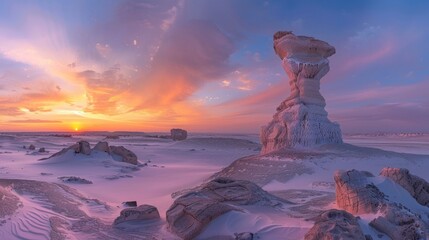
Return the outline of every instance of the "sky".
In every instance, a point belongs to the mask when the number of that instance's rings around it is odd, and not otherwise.
[[[343,133],[402,132],[429,132],[429,27],[428,1],[405,1],[385,0],[339,1],[201,0],[158,0],[148,1],[126,0],[54,0],[50,1],[20,0],[0,0],[0,131],[166,131],[175,126],[196,132],[258,133],[261,126],[269,122],[277,107],[289,94],[288,78],[273,50],[272,35],[279,30],[293,31],[297,35],[312,36],[327,42],[336,48],[336,54],[329,58],[331,71],[321,80],[321,92],[327,103],[326,109],[331,120],[340,123]]]

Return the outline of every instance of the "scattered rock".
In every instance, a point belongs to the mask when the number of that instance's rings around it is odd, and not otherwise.
[[[106,142],[98,142],[93,148],[91,151],[100,151],[108,153],[110,153],[110,149],[108,143]]]
[[[384,203],[385,196],[374,184],[367,180],[368,177],[374,177],[371,173],[363,171],[358,171],[353,169],[349,171],[337,171],[334,176],[335,183],[336,197],[336,201],[339,207],[353,214],[377,213]]]
[[[37,152],[42,153],[46,152],[45,148],[41,147],[43,148],[39,148],[39,151]]]
[[[138,164],[137,156],[131,151],[122,146],[110,146],[110,150],[111,154],[115,154],[121,157],[123,162],[124,162],[136,165]]]
[[[50,173],[41,172],[40,174],[43,176],[50,176],[54,174]]]
[[[232,210],[242,211],[242,206],[249,205],[261,205],[275,207],[281,206],[284,203],[276,197],[266,192],[254,183],[247,181],[227,179],[228,178],[217,178],[203,185],[192,191],[177,198],[172,205],[167,211],[166,215],[170,230],[175,233],[180,237],[186,239],[192,239],[198,235],[212,220],[221,215]]]
[[[160,216],[158,211],[156,207],[149,205],[140,205],[140,206],[132,208],[128,208],[121,211],[120,216],[115,219],[114,221],[114,225],[116,225],[124,222],[140,220],[155,220],[160,219]]]
[[[242,233],[237,233],[233,234],[235,235],[235,240],[254,240],[255,238],[255,234],[248,232],[244,232]]]
[[[322,213],[318,216],[313,219],[315,222],[314,226],[307,232],[305,236],[305,240],[329,240],[334,239],[365,240],[365,237],[355,217],[351,214],[345,211],[341,210],[332,209]]]
[[[182,129],[171,129],[170,131],[171,137],[174,141],[178,141],[185,140],[187,137],[187,131]]]
[[[29,147],[29,150],[35,150],[36,148],[32,143]]]
[[[62,176],[64,177],[59,177],[57,178],[61,180],[65,183],[69,183],[86,184],[92,184],[92,181],[82,178],[74,176]]]
[[[127,202],[123,202],[123,205],[130,207],[137,207],[137,201],[125,201]]]
[[[429,183],[423,179],[417,176],[410,174],[408,169],[400,168],[383,168],[380,175],[390,179],[397,184],[401,186],[413,196],[420,205],[429,206]]]
[[[26,149],[26,147],[27,146],[23,145],[23,149]]]

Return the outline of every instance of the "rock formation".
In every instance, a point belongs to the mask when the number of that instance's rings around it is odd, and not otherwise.
[[[415,239],[421,240],[426,239],[426,235],[424,230],[425,226],[421,220],[418,216],[402,206],[397,204],[387,204],[380,212],[380,216],[370,222],[369,225],[378,231],[384,233],[389,236],[392,240]]]
[[[354,240],[365,240],[365,237],[355,217],[351,214],[345,211],[341,210],[331,209],[320,214],[320,215],[313,219],[315,222],[314,226],[307,232],[305,236],[305,240],[329,240],[333,239]]]
[[[403,168],[385,168],[381,171],[380,175],[390,179],[410,193],[412,197],[416,199],[416,201],[422,205],[429,207],[429,183],[423,179],[417,176],[410,174],[408,170]]]
[[[394,240],[407,239],[426,239],[425,234],[426,227],[421,218],[421,212],[413,212],[410,208],[405,205],[411,204],[406,201],[390,200],[388,195],[379,189],[374,183],[374,175],[364,171],[350,170],[352,171],[339,171],[335,173],[336,198],[338,207],[354,214],[367,214],[369,213],[376,214],[377,217],[371,221],[369,225],[378,231],[385,234]],[[390,176],[407,185],[410,181],[406,180],[407,176],[413,176],[405,169],[391,169],[387,168],[382,170],[381,176]]]
[[[320,80],[329,70],[329,62],[327,58],[331,56],[335,53],[335,48],[323,41],[311,37],[297,36],[289,32],[277,32],[274,36],[274,49],[276,53],[282,60],[282,65],[288,76],[291,89],[290,96],[280,104],[271,122],[266,126],[262,127],[260,137],[263,146],[261,152],[263,154],[283,148],[302,147],[308,147],[321,144],[332,143],[342,143],[341,131],[339,125],[330,121],[324,108],[326,104],[324,98],[319,92],[320,86]]]
[[[122,162],[131,163],[129,164],[137,165],[138,163],[137,156],[131,151],[122,146],[110,146],[110,150],[111,154],[114,154],[119,156],[122,158]]]
[[[122,146],[109,146],[107,142],[98,142],[91,150],[90,144],[86,141],[80,141],[75,144],[69,147],[63,149],[47,158],[39,159],[44,160],[60,156],[70,151],[72,151],[76,154],[90,155],[95,152],[105,152],[112,156],[116,156],[120,158],[120,161],[135,165],[138,165],[138,160],[136,155],[131,151]]]
[[[149,205],[139,205],[141,206],[131,208],[127,208],[121,211],[120,216],[115,219],[114,221],[114,225],[116,225],[125,222],[139,220],[155,220],[160,219],[160,216],[158,211],[156,207]]]
[[[221,215],[232,210],[241,211],[243,206],[250,205],[278,206],[284,203],[276,197],[266,192],[254,183],[247,181],[235,180],[224,178],[217,178],[203,185],[196,190],[183,195],[175,200],[171,207],[167,211],[167,220],[170,230],[183,239],[194,239],[212,220]]]
[[[170,131],[171,137],[174,141],[178,141],[185,140],[187,137],[187,131],[182,129],[171,129]]]
[[[336,201],[338,206],[343,209],[353,214],[377,213],[384,203],[384,195],[372,182],[368,181],[367,177],[374,177],[371,173],[363,171],[358,171],[353,169],[349,171],[337,171],[334,176],[336,193]]]

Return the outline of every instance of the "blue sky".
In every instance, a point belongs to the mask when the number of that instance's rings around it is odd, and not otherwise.
[[[336,48],[336,54],[330,58],[331,71],[322,79],[321,91],[326,100],[330,119],[339,122],[344,133],[367,132],[429,132],[429,110],[429,54],[428,1],[348,1],[250,1],[242,0],[100,1],[3,1],[0,6],[0,127],[5,130],[70,130],[78,127],[83,130],[125,130],[162,131],[174,127],[184,127],[192,131],[219,132],[258,132],[260,126],[269,121],[279,103],[289,95],[288,80],[272,47],[272,35],[278,30],[289,30],[298,35],[312,36],[328,42]]]

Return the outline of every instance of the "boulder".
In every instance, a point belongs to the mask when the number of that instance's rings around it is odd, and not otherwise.
[[[32,144],[31,144],[28,149],[30,150],[34,150],[37,148]]]
[[[38,152],[42,153],[46,152],[45,148],[41,147],[43,148],[39,148]]]
[[[137,156],[131,151],[122,146],[110,146],[110,153],[113,154],[120,156],[122,158],[122,162],[124,162],[136,165],[138,164]]]
[[[93,147],[92,151],[99,151],[103,152],[110,153],[110,149],[108,143],[106,142],[99,142]]]
[[[86,141],[79,141],[78,143],[77,141],[77,146],[75,145],[71,146],[75,149],[75,153],[82,153],[80,154],[90,155],[91,151],[90,144]]]
[[[378,231],[383,233],[390,237],[393,240],[413,239],[417,240],[421,240],[426,239],[425,229],[425,225],[418,216],[400,205],[396,204],[389,204],[384,207],[380,210],[381,215],[370,222],[369,225]]]
[[[348,212],[354,214],[377,213],[385,202],[385,195],[371,182],[366,178],[374,176],[370,172],[353,170],[347,171],[337,171],[334,175],[337,205]]]
[[[115,219],[114,221],[114,225],[116,225],[124,222],[140,220],[140,221],[145,220],[155,220],[160,219],[160,216],[158,211],[156,207],[149,205],[139,205],[141,206],[131,208],[127,208],[121,211],[120,216]]]
[[[217,178],[199,187],[193,191],[183,195],[176,199],[172,205],[167,211],[167,220],[170,230],[183,239],[193,239],[213,220],[217,217],[225,213],[233,210],[242,211],[244,206],[249,205],[262,205],[274,207],[281,205],[283,203],[277,198],[266,192],[254,183],[247,181],[227,179],[228,178]]]
[[[182,129],[171,129],[170,131],[171,137],[174,141],[178,141],[185,140],[187,137],[187,131]]]
[[[417,176],[410,174],[409,169],[399,168],[383,168],[380,175],[385,177],[393,181],[397,184],[401,186],[407,191],[408,191],[413,198],[415,198],[418,203],[425,206],[429,206],[429,183],[423,179]]]
[[[92,181],[82,178],[74,176],[65,176],[61,177],[58,177],[62,182],[66,183],[70,183],[85,184],[92,184]]]
[[[334,239],[351,240],[365,240],[365,237],[355,217],[351,214],[345,211],[341,210],[332,209],[322,213],[318,216],[312,219],[316,222],[313,227],[307,232],[305,236],[305,240],[330,240]]]

